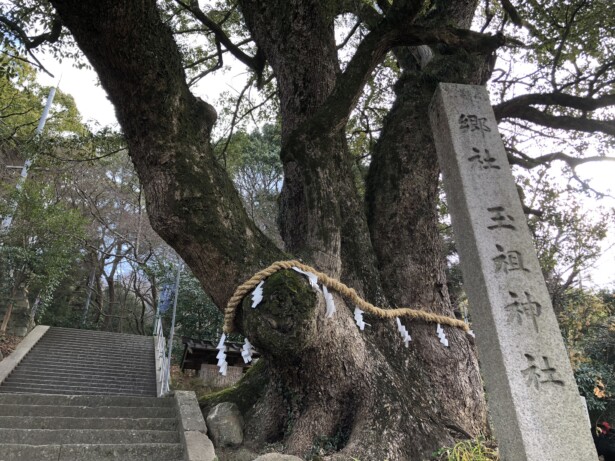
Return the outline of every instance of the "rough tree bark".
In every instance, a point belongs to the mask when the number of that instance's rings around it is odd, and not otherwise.
[[[162,23],[154,0],[102,0],[95,2],[52,0],[57,12],[95,68],[115,107],[146,197],[151,225],[183,258],[221,309],[239,283],[276,260],[298,257],[350,285],[376,305],[410,305],[451,315],[435,213],[438,171],[426,116],[427,104],[438,80],[476,82],[486,55],[502,44],[501,38],[484,36],[451,26],[466,27],[476,5],[466,1],[436,1],[432,10],[424,12],[421,2],[398,1],[374,23],[343,73],[338,66],[333,26],[335,16],[354,2],[305,0],[239,1],[248,29],[276,76],[281,112],[285,180],[281,200],[281,230],[288,255],[281,252],[251,223],[227,174],[214,159],[209,141],[216,115],[213,108],[188,92],[179,52],[169,29]],[[433,325],[410,325],[414,340],[410,349],[404,349],[393,322],[369,318],[367,332],[359,332],[352,318],[352,309],[337,296],[338,312],[333,320],[325,320],[323,302],[300,275],[281,271],[268,279],[260,308],[251,310],[247,299],[240,308],[235,323],[265,357],[238,389],[221,397],[238,401],[247,421],[246,443],[256,448],[270,442],[283,442],[286,452],[305,456],[326,442],[337,451],[327,459],[355,457],[366,460],[419,460],[459,436],[473,436],[485,429],[485,410],[475,354],[467,336],[459,331],[446,330],[452,346],[446,350],[438,342]],[[397,99],[374,155],[365,203],[355,185],[343,128],[372,69],[396,46],[434,45],[436,59],[423,70],[401,59],[405,71],[396,88]]]

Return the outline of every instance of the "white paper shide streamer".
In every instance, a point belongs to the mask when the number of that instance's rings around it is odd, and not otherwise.
[[[336,311],[334,300],[332,295],[324,284],[322,285],[323,295],[325,300],[326,306],[326,318],[332,318]]]
[[[304,271],[300,269],[297,267],[293,266],[292,269],[301,274],[307,277],[311,286],[318,291],[321,291],[318,285],[318,279],[317,275],[311,272]]]
[[[246,338],[243,346],[241,354],[243,359],[246,364],[252,361],[252,359],[253,349],[251,344],[247,338]]]
[[[263,280],[256,286],[252,293],[252,303],[251,307],[256,308],[261,302],[263,298],[263,292],[264,280]]]
[[[440,324],[438,322],[437,327],[437,334],[440,341],[445,347],[448,347],[449,345],[448,339],[447,339],[444,331]]]
[[[216,357],[218,360],[217,365],[219,368],[219,372],[221,375],[226,376],[228,364],[226,360],[226,345],[225,347],[226,334],[223,333],[218,344],[216,349],[219,351]]]
[[[474,330],[470,330],[466,333],[469,335],[473,337],[474,338],[476,337],[474,332],[472,331]]]
[[[366,324],[363,319],[363,311],[357,307],[355,307],[354,312],[354,318],[360,330],[363,331],[365,327]]]
[[[404,325],[400,321],[399,317],[396,317],[396,322],[398,330],[402,337],[405,347],[409,347],[409,343],[412,339],[408,331]]]

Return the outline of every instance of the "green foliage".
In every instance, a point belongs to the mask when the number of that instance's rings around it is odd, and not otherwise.
[[[589,410],[593,413],[604,411],[609,403],[615,399],[615,373],[613,365],[615,361],[615,323],[613,319],[612,306],[605,302],[605,296],[608,300],[613,294],[604,292],[596,294],[580,289],[567,289],[562,300],[564,308],[559,317],[560,325],[581,395],[585,396]]]
[[[217,144],[217,154],[222,160],[241,196],[248,214],[265,234],[280,245],[282,244],[278,231],[277,222],[278,207],[277,200],[282,184],[283,175],[280,154],[281,138],[279,125],[266,124],[261,128],[251,132],[239,131],[231,136],[228,144]]]
[[[2,238],[1,257],[5,290],[13,289],[16,284],[31,289],[38,294],[40,304],[38,310],[40,316],[52,298],[54,291],[67,275],[70,269],[81,261],[80,245],[85,234],[85,218],[74,209],[58,202],[53,188],[45,184],[30,181],[26,183],[18,197],[17,206],[18,212],[10,229]]]
[[[581,363],[574,371],[575,378],[581,395],[585,397],[588,409],[590,413],[603,412],[607,407],[608,403],[614,395],[606,393],[610,391],[606,388],[605,381],[605,376],[610,376],[611,380],[613,374],[611,369],[605,364],[594,362],[589,363]]]
[[[74,42],[70,33],[64,28],[55,40],[45,40],[35,46],[30,40],[34,37],[52,31],[56,17],[55,12],[50,2],[42,0],[2,0],[2,16],[18,26],[19,30],[4,22],[0,22],[0,53],[7,55],[10,59],[18,59],[24,61],[30,58],[33,63],[42,68],[39,62],[32,53],[33,49],[42,50],[48,54],[53,56],[61,62],[63,58],[69,58],[75,61],[77,67],[84,67],[88,65]],[[26,43],[26,38],[22,35],[27,33],[30,43]]]
[[[448,448],[442,448],[433,454],[432,459],[439,461],[497,461],[500,459],[496,448],[494,442],[483,437],[479,437],[473,440],[460,441],[452,447]]]
[[[601,245],[614,221],[615,211],[598,207],[588,211],[570,185],[558,185],[558,181],[544,169],[536,173],[519,174],[517,178],[523,189],[523,197],[525,205],[541,214],[531,214],[528,218],[528,224],[535,243],[541,267],[554,302],[556,313],[561,310],[559,306],[561,293],[577,281],[582,271],[590,266],[600,255],[602,251]]]
[[[7,155],[8,151],[17,149],[16,155],[31,154],[35,152],[22,152],[34,148],[27,144],[33,137],[51,88],[37,84],[35,70],[29,65],[21,61],[12,60],[5,55],[0,55],[0,67],[11,68],[10,76],[0,74],[0,153]],[[62,136],[81,136],[87,133],[85,126],[81,123],[81,119],[72,96],[57,90],[45,127],[45,132],[47,137]]]
[[[282,178],[282,167],[280,159],[280,148],[281,142],[279,126],[266,124],[260,129],[256,129],[249,133],[241,131],[233,135],[226,152],[226,167],[238,188],[241,195],[250,199],[257,199],[261,197],[276,197],[281,186],[280,182]]]
[[[176,325],[175,334],[179,337],[185,336],[195,339],[216,339],[221,335],[223,322],[223,316],[211,299],[203,290],[198,280],[186,269],[181,273],[176,318]],[[172,314],[172,307],[163,316],[166,325],[170,325]]]

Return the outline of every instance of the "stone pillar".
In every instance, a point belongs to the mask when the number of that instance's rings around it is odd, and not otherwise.
[[[596,461],[597,457],[576,384],[534,248],[487,93],[484,87],[441,83],[431,103],[430,117],[462,269],[464,285],[469,301],[493,428],[499,444],[502,459],[506,461]]]

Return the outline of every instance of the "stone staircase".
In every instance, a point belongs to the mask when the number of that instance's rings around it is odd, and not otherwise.
[[[156,370],[153,338],[140,336],[51,327],[46,331],[0,385],[0,461],[101,461],[110,460],[133,461],[176,461],[193,458],[185,456],[183,424],[176,398],[156,398]]]
[[[154,351],[154,343],[152,337],[133,335],[52,327],[41,338],[4,382],[0,387],[0,393],[39,393],[43,394],[151,396],[156,397],[156,375]]]
[[[178,461],[184,459],[178,431],[175,401],[170,398],[69,395],[27,394],[14,394],[2,393],[0,397],[0,461],[88,461],[111,460],[134,461]]]

